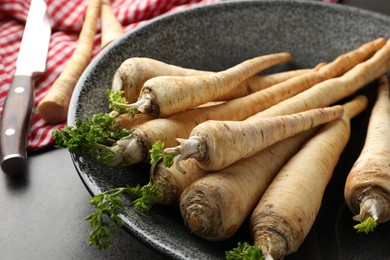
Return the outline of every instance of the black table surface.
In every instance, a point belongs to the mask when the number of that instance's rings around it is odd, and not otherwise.
[[[109,251],[101,251],[89,246],[87,242],[91,226],[83,219],[93,212],[94,208],[86,203],[92,197],[85,188],[76,171],[67,149],[49,149],[29,155],[28,173],[22,176],[12,177],[5,174],[0,174],[0,260],[36,259],[166,259],[121,229],[112,236],[113,246]],[[390,5],[388,0],[345,0],[338,3],[366,9],[390,15]]]

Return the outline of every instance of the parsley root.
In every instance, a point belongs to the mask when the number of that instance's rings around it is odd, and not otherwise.
[[[204,75],[188,76],[164,76],[154,77],[146,81],[141,89],[140,98],[134,103],[127,106],[136,108],[143,113],[152,113],[162,117],[168,116],[178,112],[190,109],[214,100],[236,88],[240,84],[249,78],[261,71],[274,65],[291,60],[291,54],[287,53],[276,53],[257,57],[245,61],[235,66],[223,71]]]
[[[359,231],[367,233],[373,230],[378,223],[390,221],[390,108],[389,85],[387,76],[384,75],[380,77],[377,99],[371,112],[365,143],[363,148],[358,158],[349,173],[346,181],[344,195],[346,203],[352,212],[356,214],[353,219],[362,222],[354,227]]]
[[[72,55],[67,62],[62,72],[51,87],[47,95],[42,99],[38,105],[38,114],[46,121],[52,124],[64,122],[66,120],[68,111],[69,103],[74,89],[78,80],[92,58],[93,43],[97,27],[97,23],[100,13],[102,0],[89,0],[85,15],[85,19],[82,27],[76,47]]]
[[[176,147],[166,148],[164,151],[169,154],[179,155],[177,162],[190,158],[195,158],[198,162],[201,168],[210,171],[215,171],[220,170],[243,158],[250,156],[279,141],[287,138],[304,131],[339,118],[343,115],[343,106],[334,106],[323,108],[310,110],[299,113],[288,115],[241,121],[223,121],[209,120],[197,126],[192,130],[189,139],[178,139],[180,144]]]
[[[142,87],[147,80],[157,76],[179,76],[202,75],[210,72],[208,72],[199,70],[184,68],[159,61],[155,59],[144,57],[133,57],[123,61],[114,74],[112,82],[112,90],[117,91],[122,90],[126,99],[130,103],[136,102],[139,96]]]
[[[124,34],[124,29],[112,10],[110,0],[102,0],[101,15],[101,49],[103,49],[113,41],[117,39]]]

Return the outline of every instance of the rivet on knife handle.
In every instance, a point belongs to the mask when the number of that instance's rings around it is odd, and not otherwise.
[[[0,139],[2,160],[1,163],[1,167],[4,172],[11,175],[21,174],[25,171],[27,162],[26,148],[27,142],[27,131],[29,126],[34,97],[34,92],[32,78],[31,76],[15,75],[11,84],[5,103],[0,126]]]

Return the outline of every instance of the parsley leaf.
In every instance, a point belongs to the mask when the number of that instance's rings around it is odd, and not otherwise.
[[[170,167],[173,165],[174,156],[173,154],[169,154],[165,152],[164,151],[164,142],[163,142],[159,140],[152,145],[152,149],[149,151],[151,160],[150,162],[152,165],[156,165],[160,159],[163,159],[164,166],[169,168]]]

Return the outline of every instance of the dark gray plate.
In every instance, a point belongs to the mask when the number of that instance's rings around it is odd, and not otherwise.
[[[221,70],[254,56],[276,52],[289,51],[294,55],[294,61],[285,66],[278,66],[275,70],[311,67],[323,61],[331,61],[337,56],[380,36],[390,37],[390,17],[367,11],[340,5],[301,1],[240,1],[215,4],[161,17],[130,32],[106,49],[90,64],[77,85],[70,105],[68,124],[73,125],[76,118],[89,117],[98,112],[108,112],[108,105],[104,93],[110,86],[113,73],[125,59],[135,56],[146,56],[181,66],[214,71]],[[353,120],[353,128],[352,137],[335,171],[334,177],[327,189],[322,207],[315,224],[300,250],[286,259],[384,259],[390,257],[390,248],[387,241],[390,236],[390,226],[386,224],[380,225],[374,233],[369,235],[356,234],[353,228],[352,214],[343,205],[343,186],[346,175],[363,143],[368,116],[368,110]],[[238,241],[251,241],[247,223],[228,241],[213,243],[205,241],[191,234],[184,225],[177,208],[156,206],[149,215],[138,214],[132,208],[126,199],[127,210],[120,216],[125,220],[125,228],[129,233],[164,255],[179,259],[223,259],[225,251],[235,247]],[[149,165],[140,165],[119,169],[109,169],[98,164],[88,158],[72,155],[76,167],[83,182],[92,194],[96,194],[107,189],[127,184],[134,185],[138,183],[145,184],[148,180]],[[372,104],[373,93],[366,89],[361,91],[369,96]]]

